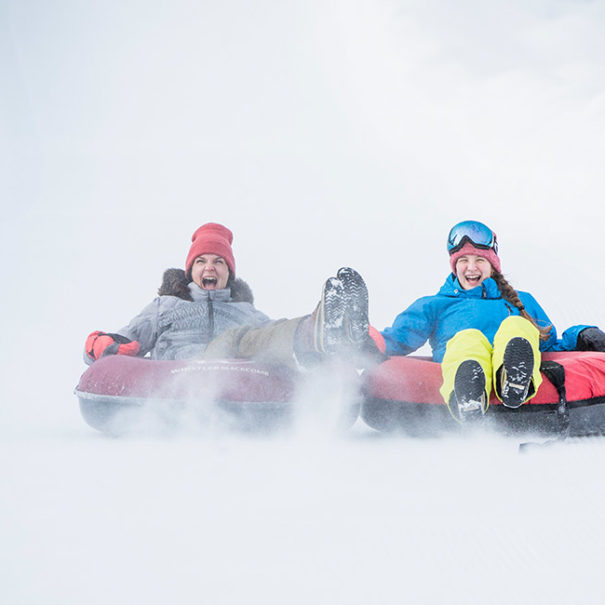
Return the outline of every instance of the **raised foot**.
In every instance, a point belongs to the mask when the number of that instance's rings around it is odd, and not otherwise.
[[[448,405],[451,413],[458,421],[463,422],[480,418],[484,415],[487,410],[488,405],[485,375],[479,363],[474,360],[466,360],[460,364],[457,370],[454,383],[454,391]]]
[[[337,277],[343,285],[345,298],[344,335],[345,340],[354,347],[360,347],[367,341],[369,328],[368,293],[366,285],[363,279],[359,273],[353,269],[348,267],[343,267],[338,270]]]
[[[323,286],[321,300],[314,314],[314,347],[317,352],[338,355],[349,353],[353,354],[362,350],[369,337],[368,302],[368,294],[366,285],[361,275],[351,268],[345,267],[338,270],[337,277],[330,277]]]
[[[507,343],[504,354],[503,365],[500,371],[499,381],[499,391],[503,404],[510,408],[518,408],[527,400],[531,393],[534,358],[533,350],[529,341],[521,337],[515,337]]]

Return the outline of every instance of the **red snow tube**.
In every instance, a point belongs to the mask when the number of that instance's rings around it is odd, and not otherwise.
[[[508,433],[529,433],[583,435],[601,434],[605,432],[605,353],[589,352],[543,353],[542,362],[555,362],[565,369],[565,394],[561,393],[543,371],[543,382],[535,397],[518,409],[506,408],[493,394],[490,403],[490,407],[484,419],[485,424]],[[439,392],[442,381],[440,364],[421,357],[397,356],[388,359],[367,375],[364,386],[364,399],[361,416],[370,427],[383,431],[403,431],[409,434],[423,436],[459,430],[462,426],[453,420]]]
[[[118,355],[104,357],[93,364],[83,373],[75,390],[83,417],[93,428],[110,433],[128,432],[150,421],[168,427],[184,417],[178,413],[186,411],[186,421],[197,420],[202,423],[247,430],[273,429],[292,421],[293,400],[301,375],[289,367],[242,360],[224,360],[212,361],[190,360],[162,361]],[[361,401],[357,400],[347,407],[344,422],[352,425],[358,416]]]

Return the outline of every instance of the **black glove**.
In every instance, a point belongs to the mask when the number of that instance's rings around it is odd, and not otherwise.
[[[383,352],[379,348],[373,338],[368,335],[361,349],[362,353],[366,358],[371,365],[377,365],[387,360],[388,356]]]
[[[581,351],[592,351],[605,352],[605,333],[598,328],[594,327],[586,328],[580,332],[577,338],[577,343],[576,350]]]

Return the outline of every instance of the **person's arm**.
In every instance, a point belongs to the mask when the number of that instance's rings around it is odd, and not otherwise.
[[[381,333],[385,341],[386,347],[386,354],[390,356],[395,355],[406,355],[416,350],[426,343],[430,335],[433,326],[430,317],[430,308],[429,303],[430,297],[425,297],[416,301],[396,317],[391,327],[387,327]]]
[[[549,352],[583,350],[578,348],[582,332],[588,328],[593,327],[588,325],[576,325],[569,328],[564,331],[560,340],[557,336],[557,332],[555,327],[545,312],[533,296],[527,293],[523,293],[522,301],[529,315],[535,319],[540,327],[551,326],[551,331],[548,339],[544,341],[540,340],[540,350],[544,352]]]
[[[99,331],[92,332],[86,339],[84,355],[85,362],[90,365],[95,361],[107,355],[120,354],[134,356],[143,356],[154,347],[158,334],[158,322],[160,298],[156,298],[123,328],[116,332],[110,333]]]
[[[132,340],[136,340],[140,346],[139,356],[143,356],[153,349],[158,338],[160,306],[162,299],[161,297],[157,297],[150,303],[136,316],[130,321],[128,325],[120,329],[118,333]],[[165,299],[169,297],[163,297]]]

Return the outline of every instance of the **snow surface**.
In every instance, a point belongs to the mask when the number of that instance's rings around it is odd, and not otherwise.
[[[8,604],[205,603],[603,603],[604,486],[605,442],[585,441],[517,453],[518,441],[490,435],[465,439],[419,440],[381,436],[359,422],[347,435],[336,436],[307,421],[291,434],[264,438],[184,430],[168,438],[152,434],[125,439],[105,438],[83,423],[72,391],[83,369],[82,342],[92,329],[119,329],[152,298],[165,268],[184,264],[190,235],[204,221],[225,222],[234,232],[238,274],[252,284],[259,309],[276,318],[308,313],[315,305],[323,280],[345,264],[359,269],[369,285],[372,323],[381,329],[415,298],[436,291],[448,271],[444,240],[450,225],[467,218],[481,219],[498,231],[503,269],[515,287],[533,292],[560,331],[575,322],[605,326],[602,241],[605,140],[605,5],[599,1],[561,0],[407,0],[329,0],[234,2],[130,0],[4,0],[0,5],[0,231],[3,268],[0,397],[0,602]],[[310,410],[323,400],[320,388],[309,399]]]

